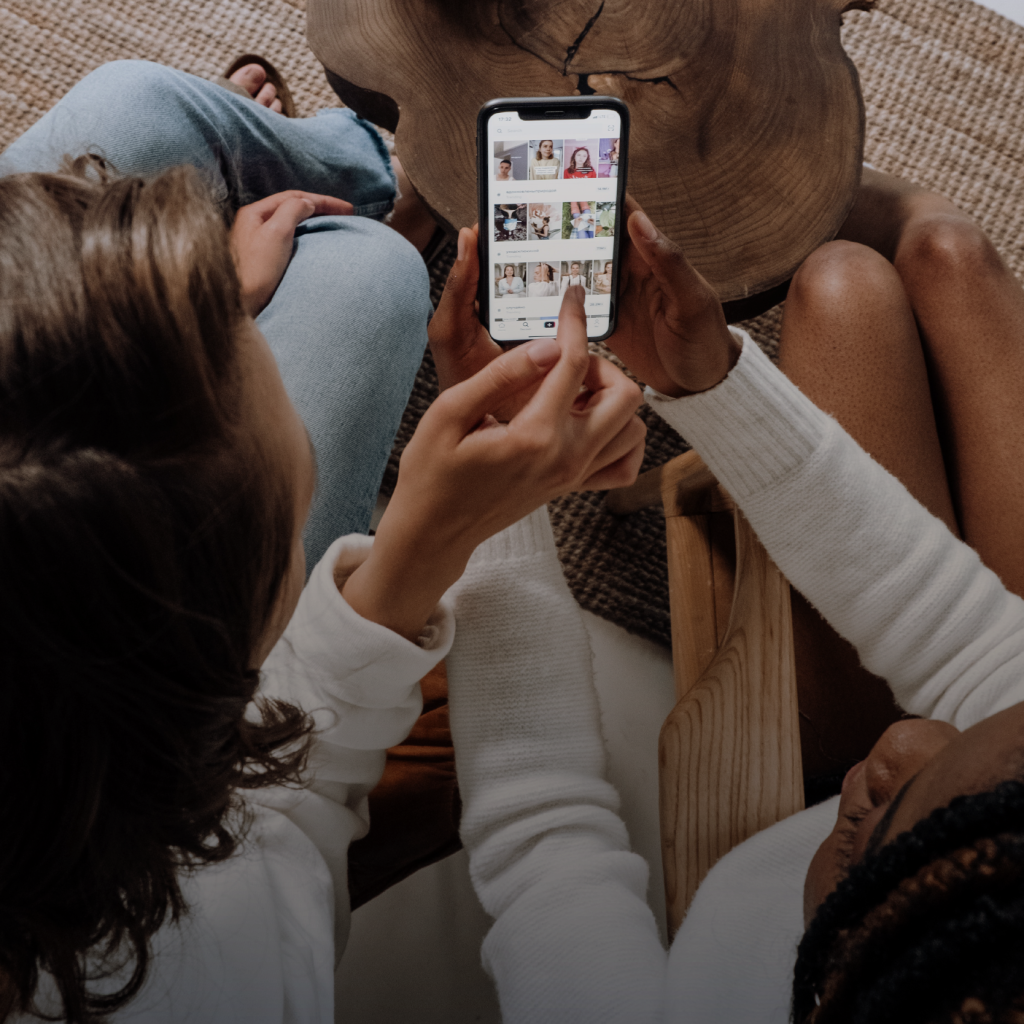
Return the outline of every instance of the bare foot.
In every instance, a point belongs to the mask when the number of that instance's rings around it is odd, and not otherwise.
[[[426,205],[416,192],[397,157],[392,155],[392,165],[396,174],[400,198],[396,201],[393,214],[388,222],[390,226],[413,244],[421,254],[426,249],[438,226]]]
[[[242,87],[249,93],[256,102],[278,113],[283,112],[282,102],[277,97],[276,89],[274,85],[266,81],[266,71],[259,64],[247,64],[236,71],[230,76],[229,81]]]

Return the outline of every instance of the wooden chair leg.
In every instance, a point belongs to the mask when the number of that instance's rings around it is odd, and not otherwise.
[[[664,723],[659,743],[661,825],[669,930],[674,935],[703,877],[720,857],[745,838],[804,807],[789,587],[740,513],[729,513],[731,502],[692,452],[667,465],[662,476],[669,554],[674,666],[679,702]],[[735,579],[733,583],[721,537],[722,519],[734,519]]]

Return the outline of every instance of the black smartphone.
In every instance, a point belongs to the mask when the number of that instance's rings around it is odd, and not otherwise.
[[[600,341],[612,333],[616,326],[620,241],[628,159],[629,112],[624,102],[611,97],[592,95],[576,97],[507,98],[491,100],[480,109],[477,128],[480,243],[480,318],[494,339],[505,346],[556,334],[562,295],[571,284],[585,287],[588,338]]]

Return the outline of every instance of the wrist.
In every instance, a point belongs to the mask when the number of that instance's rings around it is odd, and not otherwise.
[[[703,393],[716,386],[724,380],[735,366],[742,351],[743,341],[726,326],[721,340],[696,367],[691,365],[676,368],[671,375],[673,387],[664,391],[665,396],[674,398]]]
[[[342,596],[356,613],[393,631],[413,642],[418,638],[443,595],[461,577],[474,547],[449,543],[443,537],[418,535],[416,531],[403,529],[404,524],[388,523],[385,515],[366,560],[344,579],[336,577]]]

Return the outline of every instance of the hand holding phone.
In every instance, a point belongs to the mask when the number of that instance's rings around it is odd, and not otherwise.
[[[464,228],[459,231],[457,254],[436,310],[428,325],[428,337],[441,391],[472,376],[502,353],[501,347],[493,341],[478,317],[476,304],[480,273],[477,251],[479,226],[475,224],[472,229]]]
[[[617,330],[605,342],[638,378],[663,394],[676,395],[705,391],[720,382],[735,364],[741,348],[728,329],[720,301],[708,282],[691,266],[681,248],[659,230],[631,197],[626,197],[627,231],[621,278],[621,306]]]
[[[493,341],[477,316],[476,302],[480,273],[477,251],[478,225],[459,232],[457,257],[449,274],[441,299],[428,327],[429,342],[441,391],[470,378],[502,354],[503,348]],[[532,397],[533,391],[526,387],[509,390],[490,412],[500,422],[509,422]],[[564,295],[560,301],[559,323],[569,327],[573,319],[577,295]],[[567,303],[573,308],[566,314]]]
[[[378,528],[368,559],[349,577],[342,593],[358,614],[415,639],[442,594],[460,577],[475,546],[551,499],[574,490],[622,487],[634,481],[643,457],[645,426],[635,413],[642,400],[639,388],[611,363],[588,352],[582,290],[567,293],[557,338],[539,339],[488,360],[474,375],[450,384],[425,413],[402,457],[397,487]],[[446,293],[455,324],[466,300],[457,275]],[[462,349],[467,358],[486,358],[488,350],[478,335]],[[503,411],[512,400],[517,407],[506,422]]]

